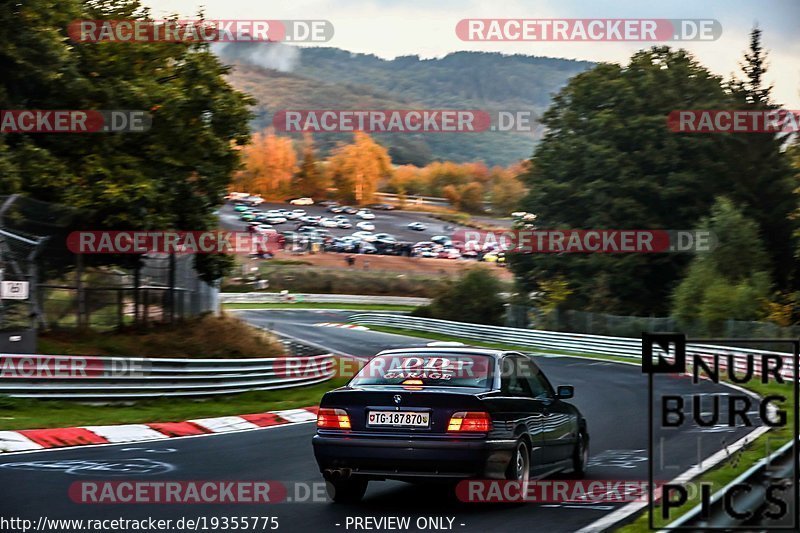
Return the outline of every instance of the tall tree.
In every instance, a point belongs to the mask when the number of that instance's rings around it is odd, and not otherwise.
[[[764,317],[770,288],[768,269],[768,257],[759,238],[758,225],[750,220],[729,199],[721,198],[712,209],[710,217],[701,223],[700,228],[715,233],[719,243],[714,250],[697,256],[690,265],[687,275],[674,292],[673,314],[685,329],[700,326],[700,333],[716,335],[723,334],[722,325],[725,319],[754,320]]]
[[[244,149],[244,168],[235,179],[236,188],[242,188],[251,193],[258,193],[268,197],[279,199],[291,193],[291,183],[293,175],[297,172],[297,158],[291,138],[277,136],[271,128],[262,132],[254,134],[252,143]]]
[[[292,191],[299,196],[305,196],[314,198],[318,198],[322,196],[327,192],[328,184],[328,177],[320,167],[315,154],[313,142],[310,134],[305,133],[302,152],[303,158],[299,170],[292,179]]]
[[[738,170],[731,175],[730,198],[742,207],[746,215],[758,224],[760,236],[764,241],[770,256],[775,280],[781,288],[800,288],[800,279],[792,280],[796,274],[793,256],[796,244],[794,233],[798,227],[797,222],[789,217],[796,207],[798,198],[794,191],[798,184],[791,168],[791,163],[784,150],[785,135],[770,133],[729,134],[727,158],[736,162]],[[767,71],[767,54],[762,45],[762,34],[760,29],[754,27],[750,36],[750,47],[740,65],[745,79],[728,81],[737,108],[755,111],[773,110],[781,107],[771,98],[772,86],[764,84]]]
[[[632,229],[685,229],[694,227],[710,208],[719,192],[727,189],[736,164],[723,157],[725,138],[713,135],[679,135],[668,130],[665,119],[672,110],[697,108],[718,109],[731,104],[720,78],[711,74],[685,51],[656,47],[635,53],[628,65],[602,64],[569,80],[542,118],[548,132],[534,152],[530,168],[522,177],[530,189],[520,208],[536,214],[539,228]],[[667,313],[670,295],[689,259],[677,254],[624,254],[554,255],[514,256],[510,261],[514,271],[527,290],[537,290],[538,281],[563,278],[574,291],[568,304],[573,307],[623,314]],[[601,303],[594,296],[599,293],[609,294]]]
[[[0,109],[125,109],[149,111],[152,116],[152,129],[141,133],[102,133],[65,135],[12,133],[0,136],[0,166],[10,170],[1,187],[7,192],[19,192],[40,199],[83,209],[85,215],[79,223],[90,229],[207,229],[217,224],[212,212],[221,203],[231,176],[240,163],[238,147],[248,142],[251,98],[231,88],[224,77],[230,72],[204,44],[148,43],[73,43],[66,34],[69,23],[77,19],[150,19],[138,0],[112,0],[97,2],[63,0],[55,10],[52,2],[45,0],[0,3],[0,68],[4,73],[0,82]],[[120,260],[112,256],[87,258],[105,262]]]
[[[474,182],[462,186],[460,192],[460,199],[458,205],[459,209],[467,212],[476,213],[481,213],[484,209],[483,203],[484,199],[484,188],[480,183]]]
[[[524,184],[510,171],[506,169],[493,169],[493,180],[490,192],[491,205],[495,214],[501,216],[507,216],[516,209],[526,192]]]
[[[391,173],[391,160],[386,149],[364,132],[358,131],[354,135],[353,143],[341,146],[337,149],[329,160],[330,169],[334,184],[337,188],[339,197],[344,201],[357,204],[363,204],[372,202],[379,182],[389,177]]]

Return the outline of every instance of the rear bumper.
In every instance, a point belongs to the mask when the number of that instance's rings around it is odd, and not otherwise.
[[[377,478],[467,478],[471,477],[492,478],[503,478],[516,444],[514,440],[461,439],[421,439],[315,435],[312,440],[315,456],[321,472],[327,477],[332,473]]]

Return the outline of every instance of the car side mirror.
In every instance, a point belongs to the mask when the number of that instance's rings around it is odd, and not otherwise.
[[[574,397],[574,387],[570,385],[559,385],[557,388],[557,392],[556,397],[559,399],[569,399]]]

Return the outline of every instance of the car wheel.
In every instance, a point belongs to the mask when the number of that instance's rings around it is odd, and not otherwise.
[[[331,481],[326,481],[326,487],[329,498],[336,503],[356,503],[360,501],[365,494],[368,484],[368,480],[364,479],[352,478],[351,479]]]
[[[587,467],[589,454],[588,445],[588,438],[585,433],[581,432],[577,443],[576,444],[572,459],[573,465],[573,474],[578,478],[582,478],[585,476]]]
[[[530,453],[527,445],[524,440],[519,440],[517,443],[506,473],[506,479],[516,481],[522,484],[527,484],[530,476]]]

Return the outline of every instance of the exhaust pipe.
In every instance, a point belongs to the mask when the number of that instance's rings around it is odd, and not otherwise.
[[[326,480],[333,481],[344,480],[348,479],[351,475],[351,469],[347,468],[342,469],[325,469],[323,472],[323,476]]]

